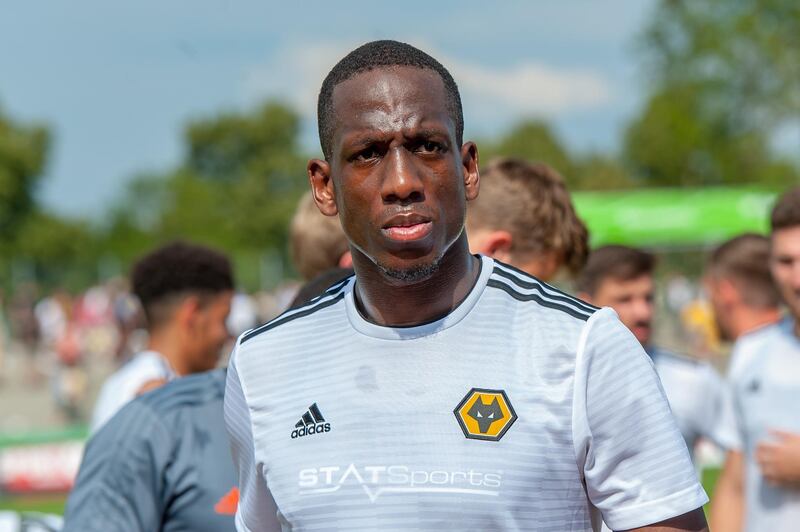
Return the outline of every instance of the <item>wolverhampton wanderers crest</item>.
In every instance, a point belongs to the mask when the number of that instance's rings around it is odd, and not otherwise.
[[[466,395],[455,409],[454,413],[466,438],[493,441],[499,441],[516,420],[517,416],[504,390],[496,390],[473,388]]]

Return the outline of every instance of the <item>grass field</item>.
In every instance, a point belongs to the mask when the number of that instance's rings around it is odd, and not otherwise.
[[[21,512],[32,511],[56,514],[63,514],[66,501],[65,495],[43,495],[41,496],[0,497],[0,511],[5,510],[11,510]],[[720,473],[720,469],[704,469],[702,477],[702,482],[704,487],[710,498],[713,498],[713,490]],[[708,511],[708,504],[704,510]]]
[[[39,512],[55,514],[63,514],[66,501],[65,495],[61,494],[55,494],[51,495],[22,496],[16,497],[0,497],[0,511],[5,510],[11,510],[19,512]]]

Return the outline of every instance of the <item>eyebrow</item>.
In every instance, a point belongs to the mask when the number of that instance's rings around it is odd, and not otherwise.
[[[394,134],[375,131],[374,132],[358,133],[354,133],[348,136],[343,139],[343,144],[347,145],[351,147],[368,146],[373,144],[386,142]],[[411,140],[415,139],[440,137],[445,139],[449,137],[449,133],[446,130],[433,128],[424,128],[404,134],[404,137]]]

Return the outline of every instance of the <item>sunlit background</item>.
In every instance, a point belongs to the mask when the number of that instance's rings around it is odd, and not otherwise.
[[[482,161],[506,154],[549,163],[565,176],[581,216],[588,222],[593,244],[622,243],[654,249],[660,256],[659,336],[671,346],[724,367],[726,350],[709,326],[697,280],[708,248],[742,231],[766,231],[766,214],[776,194],[800,179],[800,14],[793,1],[733,2],[643,0],[479,3],[292,2],[184,0],[114,3],[86,0],[79,2],[7,2],[0,12],[0,395],[0,508],[36,508],[59,512],[79,461],[86,419],[99,383],[115,365],[120,337],[115,321],[126,303],[124,278],[133,259],[158,244],[178,237],[219,247],[232,256],[241,290],[253,296],[261,320],[279,313],[296,278],[287,253],[287,223],[306,187],[305,160],[320,153],[316,131],[316,93],[326,73],[349,49],[374,38],[393,38],[424,48],[451,70],[462,91],[467,137],[477,141]],[[78,355],[67,363],[59,355],[49,319],[77,329]]]

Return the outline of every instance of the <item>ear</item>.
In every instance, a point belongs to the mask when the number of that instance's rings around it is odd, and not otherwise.
[[[308,161],[307,170],[314,200],[321,213],[327,216],[337,216],[338,210],[335,199],[335,192],[330,165],[327,161],[319,159],[312,159]]]
[[[735,304],[740,301],[741,297],[738,289],[730,279],[723,278],[716,281],[716,290],[721,302],[728,306]]]
[[[196,316],[201,307],[200,299],[195,295],[189,295],[182,300],[178,305],[175,312],[175,322],[184,330],[193,326],[193,323]]]
[[[478,150],[476,144],[472,142],[466,142],[461,148],[461,160],[463,168],[464,177],[465,193],[467,201],[472,201],[478,197],[480,183]]]
[[[475,237],[472,251],[492,257],[508,263],[513,242],[513,237],[508,231],[502,230],[496,230],[492,231],[485,231]]]

